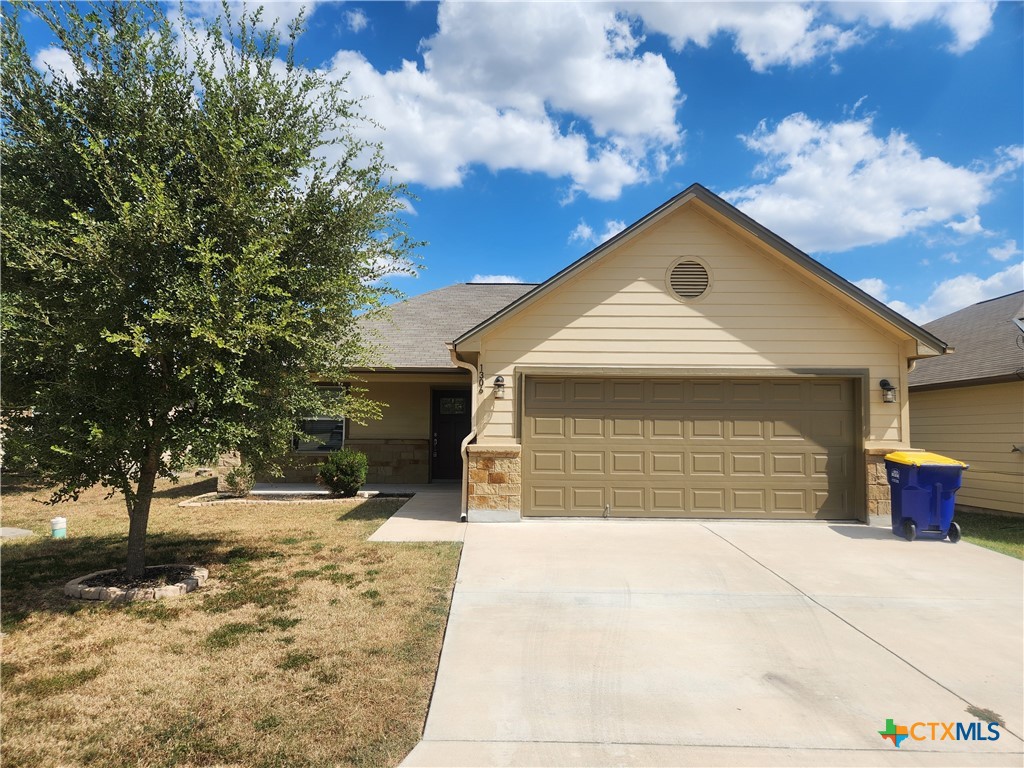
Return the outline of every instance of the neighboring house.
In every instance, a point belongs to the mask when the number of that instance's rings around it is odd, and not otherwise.
[[[956,354],[919,361],[909,378],[911,409],[911,429],[916,445],[969,463],[956,499],[960,506],[1024,514],[1024,339],[1024,290],[976,304],[924,325],[927,330],[949,342]]]
[[[346,443],[370,454],[371,481],[462,481],[464,510],[471,520],[513,520],[529,516],[863,519],[866,512],[887,515],[890,501],[881,456],[910,446],[907,373],[913,360],[944,354],[947,345],[761,226],[700,185],[694,185],[540,285],[457,285],[418,296],[394,307],[392,323],[375,326],[390,351],[390,369],[361,373],[371,396],[387,404],[383,421],[349,428]]]

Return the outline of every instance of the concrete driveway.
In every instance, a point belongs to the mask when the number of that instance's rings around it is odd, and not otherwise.
[[[403,766],[576,765],[1022,765],[1024,563],[962,542],[904,541],[877,527],[809,523],[572,521],[469,525],[425,735]],[[879,735],[890,718],[897,725],[984,721],[1002,719],[998,740],[943,740],[944,728],[922,725],[898,749]]]

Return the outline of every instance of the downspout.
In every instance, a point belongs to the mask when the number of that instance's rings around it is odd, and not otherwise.
[[[447,346],[453,364],[470,372],[472,385],[471,390],[472,397],[471,420],[471,430],[461,443],[460,452],[462,460],[462,478],[461,491],[460,522],[468,522],[468,447],[475,439],[477,434],[476,425],[477,419],[478,393],[476,385],[478,374],[475,366],[458,358],[456,348],[449,342]]]

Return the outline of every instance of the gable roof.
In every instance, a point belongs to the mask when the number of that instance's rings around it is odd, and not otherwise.
[[[456,347],[472,338],[546,294],[558,285],[598,260],[628,238],[686,204],[696,201],[726,218],[772,249],[840,291],[855,303],[861,305],[937,354],[943,354],[948,347],[941,339],[904,317],[766,228],[700,184],[694,183],[685,190],[556,274],[454,339]]]
[[[996,380],[1024,378],[1024,330],[1016,321],[1024,321],[1024,290],[975,304],[924,325],[925,329],[944,338],[956,348],[956,354],[920,360],[907,380],[912,389],[970,384]]]
[[[386,315],[367,316],[361,324],[369,340],[380,345],[383,365],[394,368],[426,370],[447,369],[458,370],[451,360],[446,344],[461,333],[475,326],[533,288],[536,284],[461,283],[425,293],[392,305]]]

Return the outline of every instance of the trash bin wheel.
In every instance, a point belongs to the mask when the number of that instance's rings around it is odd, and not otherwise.
[[[948,538],[951,543],[958,543],[961,539],[961,529],[957,522],[951,522],[947,535]]]
[[[906,519],[903,524],[903,529],[904,537],[909,541],[914,541],[917,536],[917,527],[914,521],[910,519]]]

